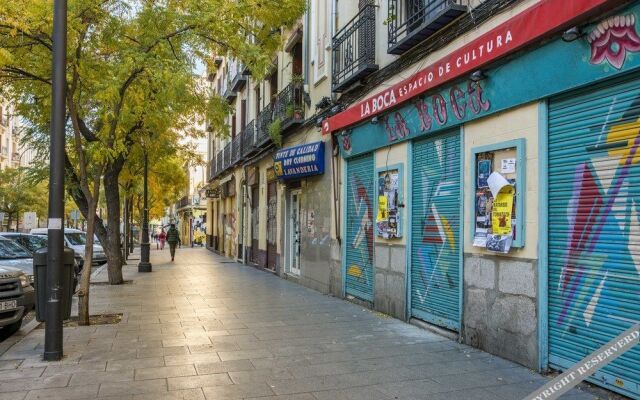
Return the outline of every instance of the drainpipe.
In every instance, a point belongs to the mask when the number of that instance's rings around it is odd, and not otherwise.
[[[244,177],[242,181],[242,196],[240,201],[241,203],[241,210],[240,214],[241,224],[240,222],[241,230],[242,246],[241,257],[241,261],[244,265],[247,263],[246,254],[246,248],[245,243],[246,237],[245,233],[246,229],[245,224],[245,216],[247,201],[246,202],[247,194],[247,169],[246,164],[243,168]]]
[[[331,39],[335,35],[337,27],[336,28],[337,10],[337,1],[339,0],[332,0],[331,21]]]

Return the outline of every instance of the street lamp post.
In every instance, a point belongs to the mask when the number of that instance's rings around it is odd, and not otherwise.
[[[144,175],[143,179],[144,191],[142,225],[142,235],[140,247],[141,247],[141,260],[138,266],[138,272],[152,272],[152,265],[150,262],[150,252],[148,210],[148,156],[146,148],[144,148]]]
[[[63,289],[61,285],[61,274],[63,265],[63,252],[64,240],[63,236],[64,200],[64,157],[65,153],[66,79],[67,12],[67,0],[54,0],[53,36],[52,81],[52,101],[50,147],[50,182],[48,216],[48,244],[46,278],[46,312],[44,361],[56,361],[62,359],[63,350],[62,303]]]

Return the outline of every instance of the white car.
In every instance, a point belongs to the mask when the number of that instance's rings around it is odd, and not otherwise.
[[[30,281],[33,282],[33,261],[32,254],[26,249],[6,238],[0,236],[0,266],[12,268],[16,268],[24,272],[28,276]]]
[[[78,229],[66,228],[64,230],[65,245],[74,250],[77,254],[81,255],[84,261],[86,238],[86,233]],[[100,266],[106,263],[107,259],[103,249],[98,240],[94,235],[94,241],[92,263],[93,266]],[[48,235],[48,228],[35,228],[30,231],[31,234],[38,235]]]

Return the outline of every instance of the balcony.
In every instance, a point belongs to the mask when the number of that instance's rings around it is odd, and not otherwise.
[[[414,46],[435,33],[468,10],[462,3],[466,0],[389,0],[388,7],[388,53],[397,55],[402,54]]]
[[[223,154],[223,169],[225,169],[225,170],[230,167],[231,163],[231,151],[232,143],[230,142],[224,147]]]
[[[257,147],[256,136],[255,121],[250,121],[241,133],[242,139],[242,158],[246,157],[252,154],[256,151]]]
[[[352,85],[378,69],[378,65],[375,62],[375,6],[371,4],[366,6],[333,37],[332,44],[333,57],[332,92],[343,92]]]
[[[242,134],[237,134],[233,139],[231,143],[232,147],[231,148],[231,160],[230,165],[235,165],[241,160],[242,154]]]
[[[246,84],[248,79],[244,72],[245,68],[243,64],[236,60],[234,60],[229,63],[230,90],[235,92],[240,91]]]
[[[292,82],[283,89],[276,97],[273,107],[273,120],[281,120],[281,131],[284,132],[290,128],[304,122],[304,86],[302,82]]]
[[[177,202],[176,202],[175,206],[176,210],[179,210],[187,207],[191,205],[192,201],[191,196],[184,196]]]
[[[209,182],[215,179],[216,175],[216,167],[215,158],[208,161],[207,166],[207,181]]]
[[[216,176],[220,175],[223,172],[224,168],[223,152],[222,150],[218,152],[216,158]]]
[[[230,104],[237,96],[237,92],[233,90],[231,90],[231,88],[229,84],[226,85],[226,88],[223,92],[222,90],[223,96],[223,98],[229,102]]]
[[[270,142],[269,129],[269,125],[274,121],[273,114],[273,104],[269,104],[263,108],[256,118],[256,146],[260,147],[264,146]]]

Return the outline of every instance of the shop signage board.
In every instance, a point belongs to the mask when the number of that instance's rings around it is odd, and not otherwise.
[[[220,191],[221,193],[220,187],[218,187],[214,189],[207,189],[206,192],[206,197],[208,198],[215,199],[220,197]]]
[[[274,168],[277,178],[281,180],[294,179],[323,174],[325,165],[324,154],[324,142],[320,141],[281,149],[274,155]]]
[[[412,76],[375,95],[368,98],[340,113],[325,120],[322,129],[325,135],[352,125],[386,111],[445,83],[450,82],[476,70],[480,67],[506,56],[569,25],[576,20],[598,12],[603,6],[622,2],[613,0],[583,0],[577,1],[555,0],[545,0],[533,6],[418,72]]]
[[[592,54],[598,54],[602,45],[597,40],[593,41],[588,37],[596,29],[594,24],[583,28],[587,36],[572,42],[565,42],[559,38],[537,48],[532,49],[494,70],[485,70],[486,78],[479,82],[462,80],[440,87],[437,91],[414,95],[411,102],[378,117],[377,123],[372,123],[370,118],[358,126],[341,131],[337,136],[342,155],[350,158],[392,144],[440,132],[458,125],[524,104],[546,98],[571,89],[579,88],[616,75],[637,70],[640,65],[640,57],[634,56],[639,52],[631,47],[620,53],[625,58],[622,64],[612,58],[592,58]],[[613,14],[627,17],[633,15],[634,25],[627,27],[631,35],[638,31],[637,25],[640,20],[640,5],[635,5],[625,10],[619,10]],[[604,43],[610,46],[616,43]]]

